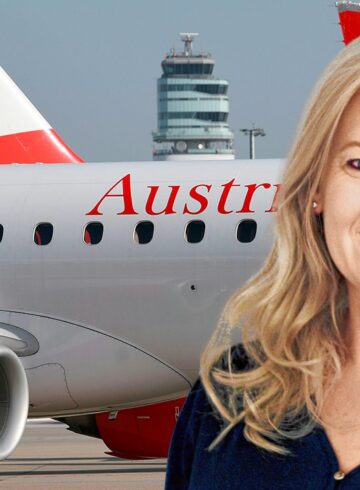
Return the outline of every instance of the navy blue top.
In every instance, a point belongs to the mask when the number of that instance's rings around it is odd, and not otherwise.
[[[244,438],[243,431],[244,424],[240,423],[210,452],[206,450],[223,427],[220,418],[208,401],[206,393],[199,379],[193,387],[182,410],[173,435],[167,467],[165,490],[238,490],[360,490],[360,465],[347,474],[339,481],[334,476],[339,470],[336,456],[323,429],[317,428],[304,438],[284,442],[286,448],[291,451],[291,455],[283,456],[271,453],[258,447]]]

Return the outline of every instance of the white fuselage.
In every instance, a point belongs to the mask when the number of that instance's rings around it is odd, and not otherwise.
[[[155,162],[70,165],[12,165],[0,167],[0,187],[1,223],[5,230],[0,245],[0,324],[18,327],[33,337],[29,353],[21,358],[29,382],[30,416],[50,416],[95,411],[166,399],[185,393],[197,375],[201,350],[215,327],[220,313],[228,297],[259,268],[272,244],[272,224],[274,212],[270,212],[279,181],[282,164],[280,160],[164,163]],[[251,243],[240,243],[236,236],[237,224],[246,218],[257,221],[257,235]],[[84,227],[92,220],[104,224],[103,238],[98,245],[87,245],[83,239]],[[191,219],[205,222],[205,234],[201,243],[188,243],[185,238],[185,226]],[[41,222],[52,223],[54,231],[51,243],[40,247],[34,243],[34,229]],[[154,223],[154,235],[150,243],[140,244],[133,238],[136,224],[145,220]],[[167,214],[149,215],[149,192],[155,193],[154,186],[159,186],[151,208],[155,213],[167,208]],[[271,183],[256,189],[249,202],[245,203],[249,184]],[[195,187],[207,199],[207,205],[191,196],[191,189]],[[172,191],[173,203],[167,202]],[[233,185],[225,187],[234,178]]]

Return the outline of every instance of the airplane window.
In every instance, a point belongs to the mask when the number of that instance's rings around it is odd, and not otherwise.
[[[190,243],[197,243],[201,242],[204,236],[205,232],[205,223],[202,221],[198,220],[194,220],[194,221],[189,222],[186,227],[185,232],[186,240]]]
[[[238,224],[237,231],[237,238],[239,242],[246,243],[252,242],[255,238],[257,230],[257,225],[256,221],[249,219],[245,219],[247,220],[243,220]]]
[[[146,244],[150,242],[152,240],[154,232],[154,225],[152,222],[148,221],[143,221],[138,223],[135,229],[134,234],[134,241],[139,244]]]
[[[53,225],[50,223],[39,223],[36,227],[34,233],[34,241],[36,245],[43,246],[48,244],[51,242],[53,235]]]
[[[104,228],[102,223],[98,222],[91,222],[86,225],[83,238],[85,243],[89,245],[95,245],[101,242],[103,235],[103,230]]]
[[[3,225],[0,224],[0,242],[2,241],[3,237],[4,228]]]

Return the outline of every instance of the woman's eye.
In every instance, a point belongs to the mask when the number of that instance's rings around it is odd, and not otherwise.
[[[360,159],[351,159],[346,162],[349,167],[354,169],[356,170],[360,170]]]

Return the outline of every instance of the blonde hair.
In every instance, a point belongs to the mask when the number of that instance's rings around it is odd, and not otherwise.
[[[244,436],[259,447],[273,452],[288,453],[282,442],[287,438],[299,438],[311,432],[317,423],[322,423],[319,414],[326,387],[340,374],[345,355],[343,332],[347,308],[347,292],[344,280],[331,259],[324,238],[321,219],[314,214],[312,204],[316,192],[319,188],[328,161],[333,138],[344,110],[353,96],[360,88],[360,40],[356,40],[340,52],[326,69],[316,86],[305,109],[288,161],[279,197],[276,221],[276,235],[273,247],[261,270],[244,286],[233,294],[225,306],[216,329],[201,357],[200,376],[209,398],[227,425],[208,449],[213,448],[240,421],[244,421]],[[231,345],[234,333],[240,332],[243,346],[250,362],[250,369],[236,371],[232,365]],[[228,366],[220,365],[227,354]]]

